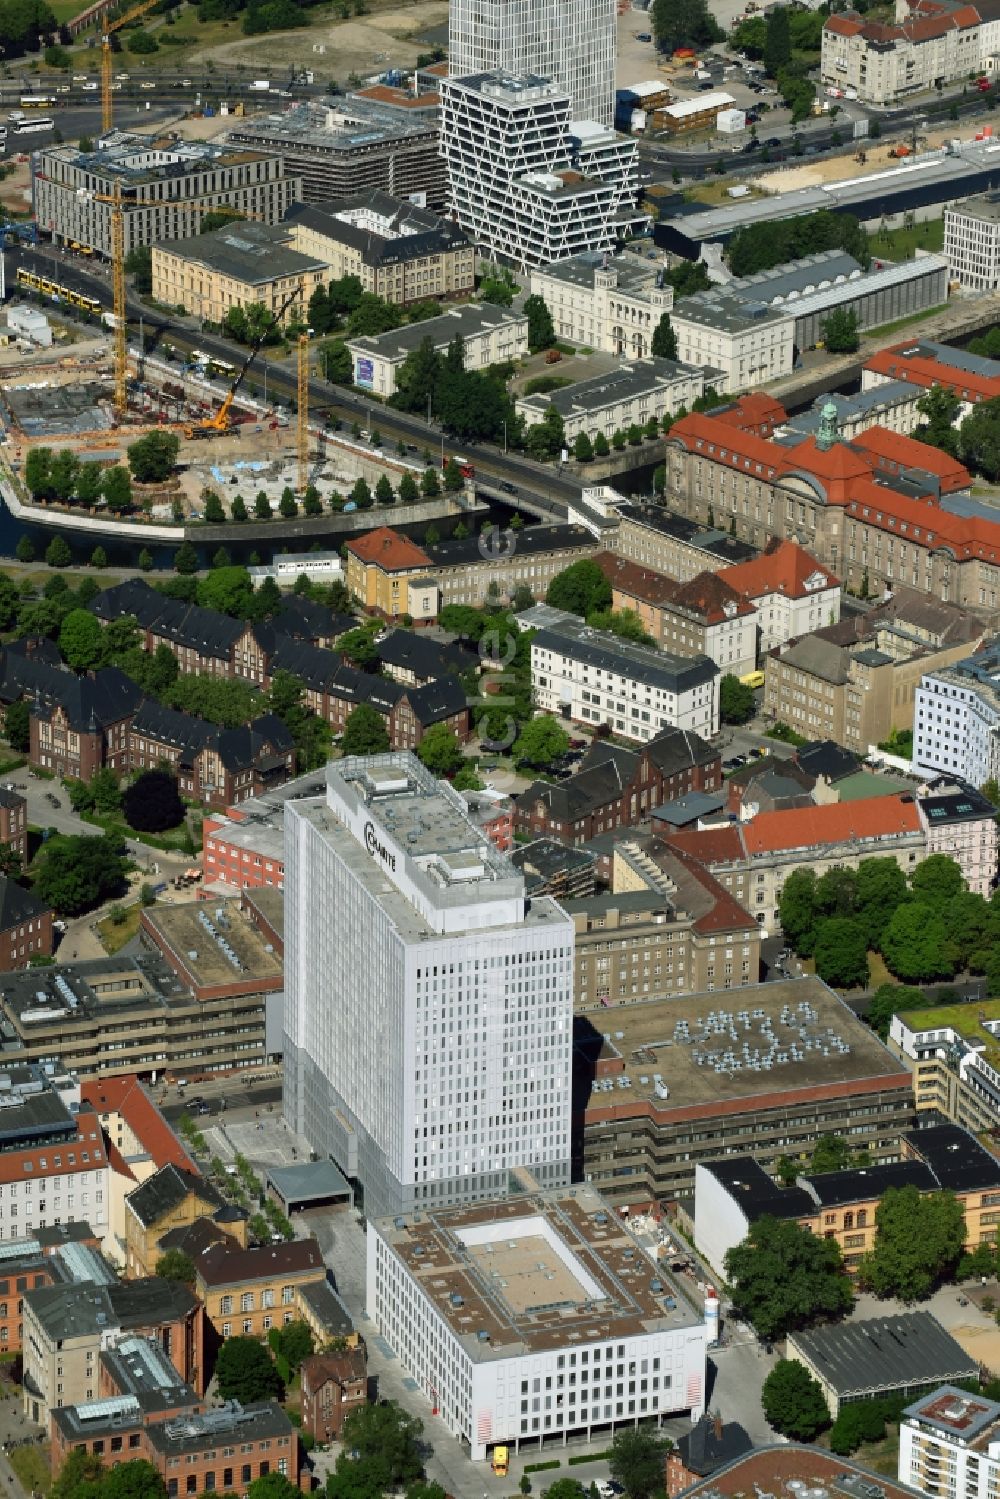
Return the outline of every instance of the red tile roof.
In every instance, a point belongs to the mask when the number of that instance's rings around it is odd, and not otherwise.
[[[848,1474],[859,1477],[862,1491],[874,1485],[888,1499],[911,1499],[916,1491],[892,1479],[811,1446],[806,1447],[791,1443],[756,1449],[721,1468],[714,1469],[709,1477],[697,1481],[685,1493],[691,1499],[711,1491],[733,1499],[749,1493],[769,1491],[775,1494],[790,1492],[789,1484],[797,1479],[805,1486],[829,1486],[830,1492],[843,1491],[842,1479]]]
[[[325,1266],[318,1242],[314,1239],[297,1239],[280,1244],[245,1248],[222,1242],[213,1243],[199,1253],[196,1259],[197,1276],[207,1286],[226,1286],[312,1272],[315,1279],[324,1279]]]
[[[873,526],[933,551],[943,547],[951,550],[959,561],[976,556],[992,562],[1000,561],[1000,526],[984,517],[956,515],[943,509],[931,499],[914,500],[873,482],[854,485],[852,499],[845,509],[846,516],[855,518],[864,525]]]
[[[715,864],[740,861],[745,857],[745,853],[739,824],[730,823],[722,826],[700,829],[685,829],[659,835],[677,852],[691,856],[699,862],[709,867]]]
[[[839,579],[808,552],[793,541],[772,538],[764,552],[758,556],[723,570],[719,576],[734,589],[750,598],[759,598],[769,594],[780,593],[789,598],[802,598],[819,590],[806,588],[807,580],[818,575],[823,579],[822,588],[839,587]]]
[[[0,1153],[0,1183],[37,1180],[62,1175],[67,1172],[84,1172],[103,1168],[106,1164],[103,1136],[98,1116],[82,1102],[77,1117],[77,1134],[58,1143]],[[83,1160],[84,1151],[88,1158]]]
[[[825,22],[824,29],[833,33],[847,37],[856,36],[865,30],[864,24],[859,18],[843,15],[833,15]]]
[[[871,457],[878,472],[882,474],[894,474],[906,469],[918,469],[938,477],[943,492],[953,492],[966,489],[971,482],[971,476],[966,468],[956,459],[938,449],[911,437],[899,434],[876,424],[852,439],[852,445]]]
[[[431,559],[429,555],[407,537],[388,527],[383,526],[346,542],[347,550],[367,565],[373,564],[385,571],[397,571],[429,567]]]
[[[594,559],[614,589],[629,598],[657,607],[674,607],[697,617],[705,625],[721,623],[725,618],[751,614],[754,609],[737,589],[722,581],[719,574],[704,572],[683,583],[609,552],[597,554]],[[726,604],[731,606],[730,614],[726,612]]]
[[[724,931],[744,931],[757,925],[755,919],[723,885],[695,858],[686,851],[672,844],[670,851],[674,856],[713,899],[713,906],[693,922],[695,929],[703,933],[716,933]]]
[[[962,399],[973,402],[1000,397],[1000,373],[995,377],[958,369],[938,361],[931,354],[918,352],[919,345],[914,339],[879,351],[866,360],[864,368],[889,379],[905,380],[925,388],[939,384],[951,390]]]
[[[717,420],[763,437],[769,437],[775,429],[787,420],[786,410],[777,400],[763,392],[752,392],[738,398],[733,404],[716,410],[713,414]]]
[[[198,1167],[135,1075],[128,1075],[101,1079],[86,1079],[81,1084],[81,1099],[99,1114],[119,1113],[158,1169],[170,1163],[195,1175],[199,1174]]]
[[[762,812],[741,827],[748,855],[824,846],[852,839],[864,840],[891,837],[920,831],[921,826],[915,799],[905,793],[853,802]]]

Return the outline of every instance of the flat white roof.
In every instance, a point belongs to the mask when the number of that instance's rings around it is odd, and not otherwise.
[[[668,106],[663,113],[675,119],[680,119],[714,109],[722,109],[735,103],[734,97],[725,92],[717,91],[707,93],[698,98]]]

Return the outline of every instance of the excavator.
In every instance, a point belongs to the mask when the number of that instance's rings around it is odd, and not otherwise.
[[[250,367],[264,343],[270,328],[266,325],[257,335],[244,362],[229,388],[217,412],[203,423],[183,426],[184,437],[189,440],[205,439],[226,434],[230,428],[230,414],[234,401]],[[301,293],[301,288],[296,288],[285,300],[277,312],[273,314],[271,326],[279,326],[286,310]]]

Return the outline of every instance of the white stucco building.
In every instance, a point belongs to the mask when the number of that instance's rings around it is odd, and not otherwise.
[[[405,360],[429,338],[438,353],[444,354],[456,337],[462,339],[465,370],[485,370],[489,365],[520,357],[528,352],[528,318],[519,311],[489,304],[452,307],[437,317],[372,336],[360,336],[345,341],[353,362],[355,384],[387,397],[396,391],[396,377]]]
[[[537,605],[517,617],[524,626],[537,629],[531,643],[533,695],[539,710],[594,727],[607,722],[615,734],[644,744],[670,726],[692,731],[707,739],[719,731],[720,673],[716,663],[703,655],[679,656],[634,645],[609,632],[592,629],[576,616],[545,605]]]
[[[612,125],[614,117],[617,39],[615,0],[452,0],[449,10],[449,67],[452,75],[463,76],[500,70],[516,74],[530,74],[550,79],[570,95],[573,117]]]
[[[674,299],[672,286],[664,282],[662,268],[632,254],[609,255],[591,251],[531,270],[530,293],[541,296],[548,306],[558,338],[596,350],[641,359],[651,354],[651,339],[663,315],[670,313]]]
[[[592,438],[602,433],[609,441],[616,431],[626,431],[632,425],[643,427],[651,417],[661,424],[683,406],[688,409],[704,392],[706,374],[701,368],[658,357],[649,357],[620,365],[618,369],[592,376],[553,392],[519,396],[515,400],[515,412],[524,419],[527,428],[544,421],[550,405],[563,419],[565,442],[570,445],[581,432]]]
[[[899,1429],[898,1481],[940,1499],[991,1499],[1000,1485],[1000,1404],[956,1386],[944,1385],[905,1408]]]
[[[841,582],[831,572],[794,541],[773,539],[760,555],[721,571],[722,579],[751,602],[756,609],[760,654],[765,653],[776,646],[839,622],[841,610]]]
[[[997,290],[1000,285],[1000,202],[996,194],[984,194],[944,205],[944,254],[954,278],[963,286],[980,292]]]
[[[285,1114],[318,1154],[329,1156],[362,1188],[369,1217],[490,1198],[505,1190],[510,1169],[526,1165],[544,1187],[569,1180],[573,924],[553,899],[526,900],[524,879],[473,821],[461,796],[431,775],[413,754],[400,754],[346,759],[328,766],[325,795],[290,801],[285,806]]]
[[[377,1329],[410,1372],[432,1407],[475,1460],[483,1460],[496,1443],[510,1444],[516,1452],[572,1433],[589,1440],[673,1413],[688,1412],[696,1420],[704,1406],[706,1329],[702,1308],[657,1264],[651,1263],[618,1217],[593,1188],[582,1185],[556,1192],[528,1192],[483,1206],[443,1213],[433,1207],[416,1217],[369,1221],[367,1236],[367,1311]]]
[[[1000,777],[1000,652],[995,644],[984,648],[958,665],[924,675],[914,694],[913,765],[916,773],[929,776],[948,774],[979,788],[985,781]]]
[[[648,222],[637,206],[639,189],[637,143],[600,122],[572,118],[569,93],[543,76],[494,72],[441,80],[441,153],[447,162],[450,208],[455,220],[485,253],[524,269],[592,251],[614,251],[626,233]]]

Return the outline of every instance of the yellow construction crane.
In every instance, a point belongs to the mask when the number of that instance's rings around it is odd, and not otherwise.
[[[236,396],[271,327],[280,327],[285,311],[301,294],[301,288],[296,288],[285,300],[277,312],[271,314],[271,324],[263,327],[254,340],[241,368],[234,379],[216,413],[204,422],[184,428],[185,436],[190,439],[204,438],[225,434],[230,428],[229,416]]]
[[[297,360],[297,433],[298,487],[300,495],[304,494],[309,482],[309,444],[308,421],[309,381],[309,359],[308,355],[310,336],[307,332],[301,332],[298,337]]]
[[[143,0],[138,4],[132,7],[116,19],[104,25],[102,36],[101,79],[102,113],[102,134],[111,131],[113,120],[112,79],[112,54],[111,35],[123,27],[147,13],[157,4],[159,0]]]
[[[82,190],[80,195],[93,201],[111,203],[111,252],[114,328],[114,408],[119,418],[123,420],[127,413],[127,337],[124,228],[124,216],[121,183],[116,181],[111,195]]]

